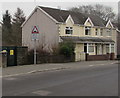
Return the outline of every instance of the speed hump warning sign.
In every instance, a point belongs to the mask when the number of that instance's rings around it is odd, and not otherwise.
[[[32,30],[32,34],[38,34],[39,32],[37,26],[34,26]]]
[[[33,26],[32,29],[32,40],[38,40],[39,38],[39,31],[38,26]]]

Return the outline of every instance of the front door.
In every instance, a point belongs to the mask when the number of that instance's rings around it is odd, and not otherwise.
[[[98,44],[95,44],[95,47],[96,55],[98,55]]]

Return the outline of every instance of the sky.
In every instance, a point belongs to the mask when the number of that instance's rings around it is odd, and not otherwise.
[[[0,13],[1,13],[0,16],[0,20],[2,19],[2,15],[4,14],[6,10],[10,10],[9,11],[12,16],[16,11],[17,7],[21,8],[24,12],[26,17],[28,17],[33,10],[34,10],[35,6],[39,5],[40,6],[50,7],[55,8],[61,7],[61,9],[68,9],[72,7],[76,7],[80,5],[86,5],[90,4],[93,5],[98,4],[102,4],[106,6],[112,7],[115,13],[118,13],[118,1],[120,1],[120,0],[113,0],[115,1],[111,0],[43,0],[45,1],[41,0],[23,0],[25,1],[21,0],[17,1],[18,0],[1,0],[0,3],[0,10],[1,8]]]

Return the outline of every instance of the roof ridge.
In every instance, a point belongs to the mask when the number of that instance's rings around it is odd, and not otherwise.
[[[68,11],[68,10],[56,8],[50,7],[38,6],[38,7],[42,8],[46,8],[56,10],[67,11]]]
[[[61,9],[50,7],[38,6],[38,7],[42,8],[46,8],[56,10],[68,12],[70,13],[70,12],[78,14],[84,14],[86,13],[75,12],[67,9],[65,10],[66,9]]]

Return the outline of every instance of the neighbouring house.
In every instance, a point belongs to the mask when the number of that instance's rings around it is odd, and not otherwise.
[[[120,57],[120,42],[119,44],[120,40],[120,30],[118,30],[117,43],[117,55],[119,59]]]
[[[43,48],[49,51],[52,51],[52,47],[57,46],[59,42],[71,40],[75,43],[75,59],[76,61],[85,60],[85,54],[88,53],[91,59],[93,55],[93,59],[100,58],[103,56],[103,58],[108,54],[109,54],[113,53],[115,58],[117,54],[117,33],[116,29],[109,19],[108,23],[104,21],[97,16],[93,15],[80,13],[64,10],[52,8],[37,6],[28,18],[22,25],[22,42],[23,46],[28,46],[29,49],[33,49],[34,47],[34,42],[32,39],[32,34],[31,34],[33,25],[34,26],[37,26],[39,30],[40,33],[38,39],[40,39],[36,41],[36,47],[41,47],[41,45],[45,47]]]
[[[118,3],[118,30],[117,43],[117,53],[119,59],[120,57],[120,42],[119,44],[120,40],[120,0]]]
[[[2,46],[2,26],[0,24],[0,46]]]

